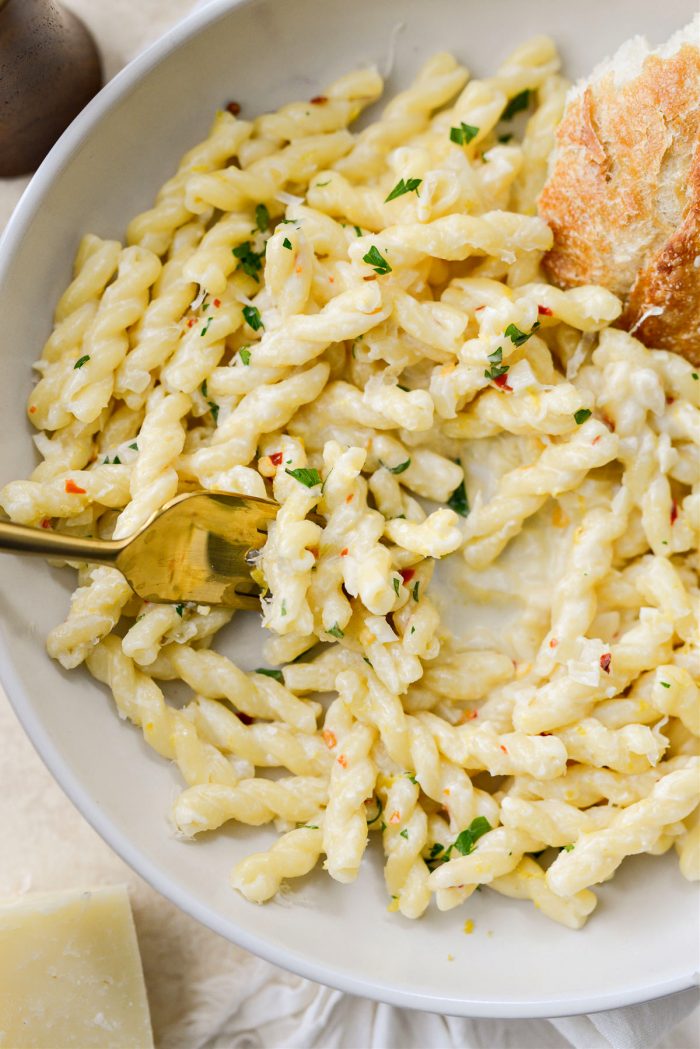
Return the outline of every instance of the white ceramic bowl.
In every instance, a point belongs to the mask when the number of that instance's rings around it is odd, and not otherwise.
[[[674,857],[631,859],[600,892],[600,906],[585,930],[575,933],[549,922],[530,906],[483,891],[457,912],[431,913],[416,923],[388,913],[378,858],[368,856],[358,883],[344,887],[319,874],[308,877],[280,901],[256,908],[229,889],[228,874],[233,861],[272,838],[269,832],[233,827],[192,845],[174,839],[165,818],[179,783],[175,771],[148,749],[135,729],[119,720],[109,695],[83,672],[65,673],[44,654],[44,635],[64,616],[74,574],[5,555],[0,562],[0,666],[7,691],[27,732],[61,786],[105,840],[152,885],[200,921],[249,950],[312,979],[393,1003],[458,1015],[516,1017],[548,1016],[607,1009],[659,996],[688,987],[698,966],[694,892],[678,873]],[[569,77],[581,75],[630,35],[643,31],[657,44],[692,16],[694,0],[590,0],[576,4],[552,0],[258,0],[240,3],[218,0],[190,17],[117,76],[69,128],[39,170],[10,223],[0,249],[0,483],[28,474],[34,458],[23,406],[32,380],[30,368],[49,330],[52,307],[69,278],[72,257],[82,231],[120,238],[130,216],[147,206],[185,149],[203,136],[217,107],[234,97],[248,116],[298,97],[312,97],[335,75],[371,61],[383,69],[394,38],[395,58],[388,94],[405,85],[424,58],[436,50],[451,49],[478,75],[490,73],[511,48],[529,35],[546,31],[558,41]],[[223,639],[223,648],[246,668],[257,665],[258,617],[240,614]],[[464,918],[475,920],[475,933],[463,935]]]

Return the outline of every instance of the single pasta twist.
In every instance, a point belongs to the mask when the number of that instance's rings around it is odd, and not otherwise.
[[[251,902],[262,903],[272,898],[279,891],[282,884],[286,879],[301,877],[309,873],[316,865],[321,855],[323,834],[320,825],[304,826],[281,835],[268,851],[251,854],[234,866],[231,875],[231,885]]]

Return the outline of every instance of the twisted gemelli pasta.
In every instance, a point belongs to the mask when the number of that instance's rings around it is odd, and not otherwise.
[[[243,859],[244,840],[231,833],[231,886],[250,902],[263,903],[306,875],[355,882],[368,850],[382,853],[389,913],[413,919],[480,904],[479,888],[533,904],[538,912],[572,930],[581,929],[598,903],[589,887],[607,880],[629,854],[677,852],[682,877],[700,879],[700,381],[696,368],[674,352],[646,347],[615,325],[623,303],[602,286],[560,288],[548,283],[542,263],[554,235],[537,211],[567,93],[553,41],[539,36],[518,47],[491,76],[475,80],[451,54],[439,53],[359,132],[352,123],[383,91],[375,69],[359,69],[248,121],[222,111],[120,242],[87,234],[79,243],[71,283],[58,301],[27,406],[39,459],[28,480],[2,479],[0,507],[14,522],[75,535],[125,540],[171,499],[195,488],[276,500],[277,515],[247,554],[269,640],[262,650],[238,642],[230,608],[139,600],[116,568],[82,565],[64,622],[50,630],[46,650],[68,670],[82,664],[113,693],[116,708],[185,782],[170,811],[176,837],[192,839],[230,823],[274,827],[278,836]]]

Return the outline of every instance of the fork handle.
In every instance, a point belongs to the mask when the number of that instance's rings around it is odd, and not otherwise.
[[[0,520],[0,551],[61,558],[70,560],[113,565],[124,546],[124,542],[81,538]]]

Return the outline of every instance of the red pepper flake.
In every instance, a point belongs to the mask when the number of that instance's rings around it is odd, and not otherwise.
[[[678,507],[677,503],[675,499],[672,500],[670,515],[670,521],[672,526],[674,525],[678,517]]]
[[[333,749],[337,744],[337,739],[334,733],[330,730],[325,729],[322,733],[322,737],[324,741],[329,749]]]
[[[399,569],[399,572],[405,584],[411,581],[415,575],[415,569],[410,568]]]
[[[329,276],[328,279],[329,283],[334,283],[334,278],[333,276]]]
[[[507,379],[507,374],[506,373],[496,376],[493,380],[495,385],[502,389],[506,391],[512,392],[513,388],[508,384]]]
[[[615,425],[613,421],[609,417],[604,414],[601,414],[601,418],[605,425],[611,432],[615,432]]]
[[[478,710],[465,710],[462,715],[461,719],[460,719],[462,723],[478,718]]]
[[[551,316],[553,315],[553,310],[545,305],[538,304],[538,315]]]
[[[282,465],[283,459],[283,452],[277,452],[270,455],[270,461],[273,465],[278,466]]]
[[[213,306],[218,309],[221,305],[221,301],[218,297],[213,300]]]
[[[42,528],[46,529],[50,529],[51,527],[51,519],[47,517],[46,517],[42,519],[41,523],[40,523]]]
[[[72,479],[65,480],[65,492],[68,494],[86,494],[86,490],[83,488],[78,486]]]
[[[363,280],[367,282],[377,280],[376,276],[373,275],[363,276]]]
[[[347,547],[344,547],[340,552],[340,557],[344,557],[348,555],[349,551]]]
[[[600,666],[602,670],[606,673],[610,674],[611,658],[611,653],[603,653],[600,657]]]
[[[187,326],[188,328],[192,328],[196,322],[196,318],[192,317],[190,318],[189,318],[187,322]]]
[[[389,818],[389,823],[393,825],[400,823],[401,817],[399,811],[395,810]]]
[[[230,101],[226,106],[226,111],[234,116],[238,116],[241,112],[241,108],[240,104],[235,101]]]
[[[552,735],[552,734],[553,733],[549,732],[544,731],[546,732],[541,732],[539,735],[542,737],[548,737]]]
[[[474,312],[478,312],[484,309],[485,308],[485,304],[483,305],[481,305],[475,308]]]
[[[342,754],[337,758],[338,762],[343,768],[347,768],[347,760],[344,754]]]
[[[591,443],[594,445],[598,443],[601,439],[601,435],[600,434],[596,436]]]
[[[550,639],[549,643],[549,647],[552,649],[556,648],[558,645],[558,639],[554,637]]]
[[[675,398],[671,396],[667,396],[666,399],[666,403],[667,405],[671,405],[675,402]]]
[[[354,498],[354,493],[350,492],[346,497],[345,502],[348,503],[352,502]]]
[[[34,414],[37,410],[37,408],[35,405],[31,405],[29,408],[29,412],[30,414]]]
[[[316,105],[326,104],[328,100],[327,96],[319,95],[310,99],[310,103]]]
[[[508,752],[506,746],[500,743],[499,748],[503,753],[507,754]]]

